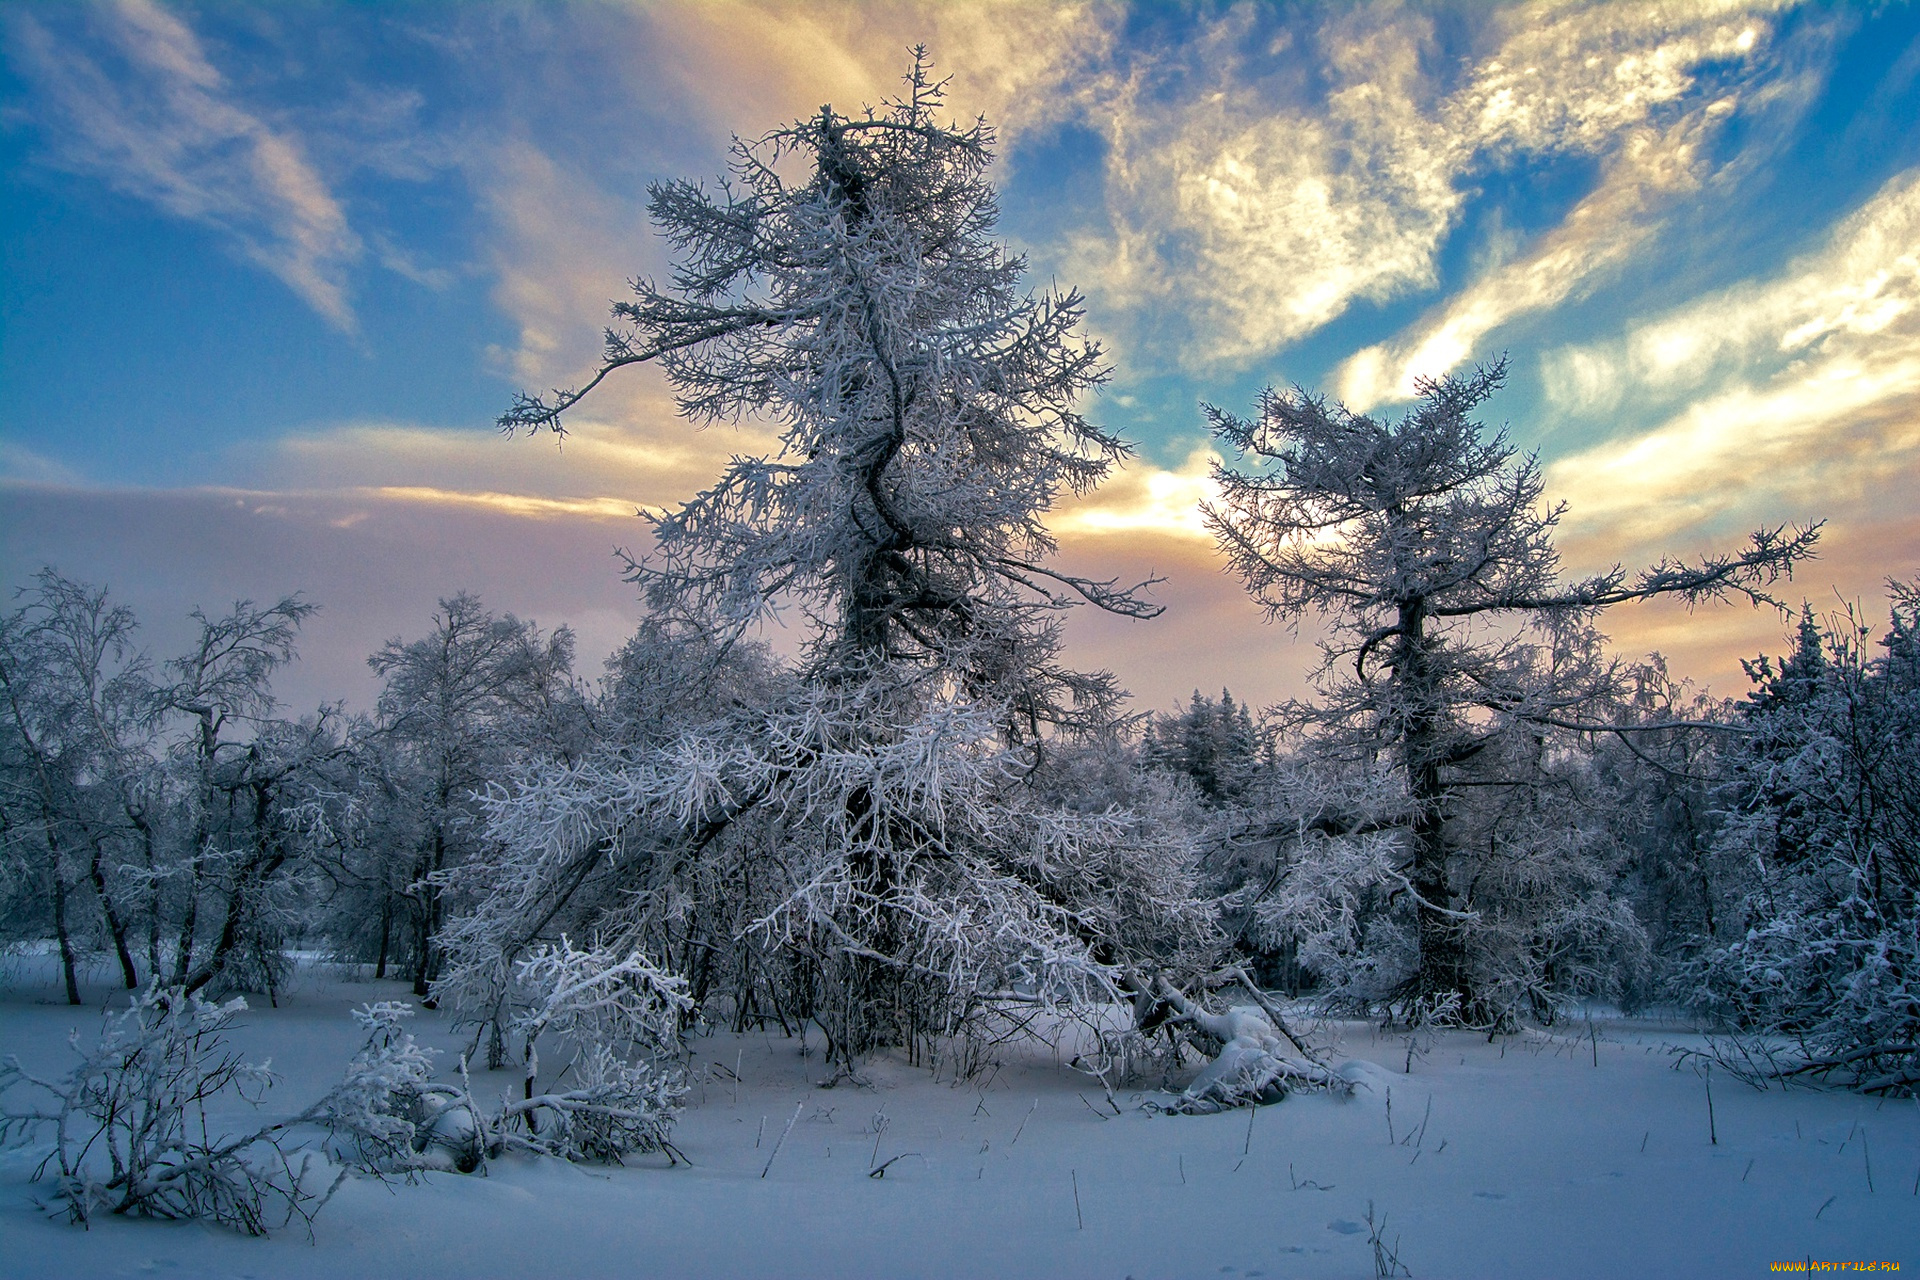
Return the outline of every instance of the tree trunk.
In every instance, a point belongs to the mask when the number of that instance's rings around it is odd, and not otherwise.
[[[256,780],[248,785],[253,794],[252,823],[254,850],[248,861],[237,870],[231,884],[219,934],[209,957],[184,984],[188,992],[197,991],[219,976],[242,941],[248,906],[257,886],[263,884],[285,861],[286,853],[275,851],[271,825],[272,787],[270,783]],[[270,1002],[277,1006],[277,996],[270,971],[265,977]]]
[[[130,991],[139,989],[139,978],[127,944],[127,932],[109,890],[104,873],[100,843],[93,833],[89,831],[89,876],[100,904],[123,976],[125,988]]]
[[[380,980],[385,978],[388,964],[392,921],[392,893],[383,894],[380,924],[380,935],[374,979]]]
[[[200,791],[189,855],[191,874],[183,922],[176,948],[173,985],[184,985],[192,968],[192,956],[207,845],[211,835],[209,814],[214,797],[214,765],[218,750],[218,727],[210,709],[200,709],[195,712],[198,718]]]
[[[129,819],[140,833],[145,867],[148,880],[148,915],[146,945],[149,975],[157,981],[161,972],[160,939],[163,896],[156,865],[154,832],[141,807],[129,806],[127,812]]]
[[[191,968],[194,937],[197,926],[197,916],[203,877],[204,848],[197,842],[190,856],[191,873],[186,904],[176,947],[172,983],[177,986],[185,984]]]
[[[1451,901],[1450,861],[1444,828],[1444,794],[1437,765],[1429,760],[1418,768],[1409,767],[1409,794],[1416,807],[1413,832],[1414,854],[1412,884],[1421,901],[1416,904],[1419,963],[1415,979],[1415,998],[1431,1006],[1457,996],[1460,1016],[1467,1017],[1474,1000],[1466,968],[1464,943],[1458,922],[1445,913]]]
[[[59,866],[61,858],[59,845],[50,824],[47,833],[53,894],[53,912],[56,935],[61,957],[66,993],[70,1005],[78,1006],[83,1003],[77,984],[76,963],[67,921],[67,887]]]
[[[412,994],[424,998],[429,996],[431,983],[437,976],[437,970],[434,940],[439,922],[439,888],[430,877],[445,866],[445,835],[440,825],[436,824],[431,853],[418,883],[420,905],[416,925],[417,950]],[[444,801],[440,809],[445,815]]]
[[[1439,677],[1432,669],[1425,636],[1426,599],[1420,597],[1399,606],[1399,637],[1394,660],[1401,697],[1410,705],[1401,746],[1407,792],[1413,808],[1413,863],[1410,881],[1420,900],[1416,905],[1418,964],[1411,992],[1416,1017],[1457,998],[1459,1018],[1470,1019],[1477,1014],[1459,922],[1447,913],[1451,906],[1450,854],[1445,831],[1446,790],[1441,775],[1445,746],[1437,713]]]

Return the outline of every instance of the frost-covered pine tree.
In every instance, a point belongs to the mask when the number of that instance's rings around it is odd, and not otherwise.
[[[1920,583],[1891,580],[1892,616],[1875,654],[1870,629],[1851,615],[1823,626],[1805,613],[1794,653],[1777,663],[1761,657],[1747,667],[1757,686],[1734,718],[1746,732],[1724,753],[1732,778],[1719,794],[1723,812],[1713,841],[1725,862],[1745,872],[1725,910],[1734,917],[1726,938],[1706,937],[1691,973],[1701,981],[1695,999],[1748,1034],[1735,1068],[1767,1075],[1827,1078],[1876,1092],[1920,1092]]]
[[[567,918],[617,951],[726,953],[695,989],[824,1027],[841,1064],[881,1044],[933,1047],[1003,1003],[1109,994],[1120,964],[1175,951],[1209,935],[1208,910],[1193,896],[1185,841],[1121,809],[1079,814],[1046,804],[1027,782],[1048,737],[1099,726],[1118,698],[1110,676],[1072,672],[1057,661],[1059,612],[1079,601],[1133,617],[1158,612],[1134,591],[1055,569],[1045,515],[1062,495],[1090,490],[1127,450],[1080,414],[1079,401],[1104,378],[1098,347],[1078,335],[1079,296],[1023,291],[1024,262],[996,242],[991,129],[942,121],[942,87],[918,50],[902,97],[852,118],[831,110],[734,147],[730,175],[717,190],[682,181],[654,187],[650,212],[677,254],[670,282],[639,281],[597,375],[582,390],[518,402],[503,427],[559,429],[561,415],[618,368],[657,360],[695,424],[757,419],[780,431],[778,454],[735,459],[712,488],[653,521],[655,554],[631,568],[645,590],[659,644],[684,648],[678,680],[723,668],[736,640],[784,607],[805,621],[802,665],[748,681],[753,693],[570,769],[525,774],[493,807],[493,830],[525,872],[497,871],[497,901],[518,901],[503,932],[466,931],[464,976],[505,993],[508,956]],[[605,865],[624,865],[624,892],[587,911],[571,896]]]
[[[1607,711],[1624,696],[1623,670],[1603,653],[1592,625],[1606,608],[1630,601],[1670,595],[1690,603],[1733,597],[1771,603],[1764,586],[1812,553],[1818,528],[1761,530],[1744,550],[1688,564],[1667,560],[1633,575],[1619,566],[1579,580],[1563,581],[1553,537],[1563,507],[1545,503],[1538,463],[1473,416],[1505,379],[1503,361],[1464,377],[1422,382],[1418,403],[1396,422],[1355,413],[1302,389],[1264,391],[1252,419],[1207,407],[1214,434],[1239,459],[1215,466],[1222,497],[1204,511],[1225,555],[1270,619],[1292,623],[1316,613],[1330,620],[1316,703],[1295,708],[1302,723],[1329,757],[1394,769],[1406,797],[1404,875],[1414,906],[1406,976],[1393,1001],[1415,1017],[1441,1015],[1482,1023],[1501,1020],[1500,1001],[1487,988],[1480,916],[1471,897],[1480,863],[1455,818],[1468,792],[1507,785],[1506,774],[1483,771],[1501,757],[1532,756],[1516,786],[1534,786],[1548,737],[1556,733],[1655,732],[1660,725],[1618,723]]]

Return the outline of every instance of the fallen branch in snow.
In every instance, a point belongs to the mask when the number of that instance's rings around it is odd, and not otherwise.
[[[878,1165],[869,1171],[868,1176],[873,1179],[884,1179],[887,1170],[890,1166],[900,1160],[910,1157],[917,1157],[925,1159],[922,1153],[910,1151],[901,1153],[892,1157],[887,1161]]]
[[[1758,1090],[1765,1090],[1771,1082],[1785,1085],[1812,1080],[1822,1084],[1836,1083],[1862,1093],[1903,1094],[1920,1090],[1920,1043],[1875,1044],[1833,1054],[1793,1053],[1785,1053],[1751,1036],[1739,1035],[1709,1042],[1707,1050],[1675,1049],[1678,1059],[1697,1058],[1715,1065]]]
[[[1183,1114],[1203,1114],[1240,1106],[1276,1102],[1284,1097],[1289,1087],[1324,1088],[1344,1095],[1352,1093],[1353,1084],[1317,1061],[1305,1061],[1285,1056],[1274,1024],[1261,1006],[1235,1006],[1223,1014],[1211,1013],[1160,977],[1152,992],[1171,1012],[1170,1020],[1179,1019],[1222,1046],[1213,1060],[1205,1066],[1174,1103],[1162,1109]]]

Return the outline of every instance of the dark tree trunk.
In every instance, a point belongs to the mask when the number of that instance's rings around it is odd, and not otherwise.
[[[437,977],[437,945],[434,939],[438,929],[440,902],[438,886],[431,879],[432,875],[444,867],[446,850],[443,830],[436,824],[431,851],[423,872],[418,881],[419,907],[416,918],[416,952],[412,993],[421,998],[429,997],[431,984]]]
[[[383,895],[380,924],[380,934],[376,965],[375,980],[385,979],[388,965],[392,922],[392,895],[388,893]]]
[[[271,830],[271,785],[256,781],[250,787],[254,794],[253,813],[254,853],[233,877],[217,940],[209,957],[183,984],[188,992],[200,990],[220,975],[243,939],[248,907],[257,890],[285,861],[285,854],[275,850]],[[266,976],[270,1001],[277,1004],[270,973]]]
[[[128,947],[126,930],[109,890],[104,873],[100,842],[89,832],[89,875],[100,905],[122,972],[125,988],[130,991],[139,989],[139,981],[134,962]]]
[[[60,849],[50,824],[47,834],[53,895],[53,912],[56,936],[61,956],[64,981],[69,1004],[77,1006],[83,1003],[77,984],[76,965],[67,918],[67,886],[60,869]]]
[[[1427,600],[1420,598],[1401,604],[1398,620],[1399,636],[1394,659],[1397,681],[1410,703],[1401,744],[1407,791],[1412,807],[1413,866],[1410,881],[1420,900],[1416,905],[1418,965],[1410,994],[1417,1013],[1457,999],[1459,1017],[1477,1021],[1474,994],[1467,970],[1465,944],[1459,922],[1449,914],[1452,897],[1450,854],[1445,828],[1447,792],[1442,776],[1447,748],[1437,711],[1439,677],[1433,670],[1425,632]]]
[[[146,948],[149,974],[157,981],[161,972],[160,939],[163,896],[156,865],[155,835],[142,806],[128,806],[127,811],[129,819],[141,835],[143,857],[149,884],[147,910]]]
[[[213,769],[218,746],[218,732],[211,710],[198,710],[200,745],[200,801],[189,851],[191,874],[181,930],[176,948],[172,985],[184,985],[192,968],[192,957],[201,889],[203,885],[205,852],[210,836],[210,810],[214,798]]]

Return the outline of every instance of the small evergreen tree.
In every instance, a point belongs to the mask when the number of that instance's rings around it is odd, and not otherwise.
[[[1227,689],[1217,702],[1195,691],[1186,710],[1174,716],[1155,716],[1147,728],[1146,755],[1152,765],[1189,778],[1205,802],[1216,805],[1235,801],[1244,795],[1260,765],[1260,741],[1249,710],[1244,704],[1236,704]]]
[[[1749,869],[1733,907],[1740,913],[1731,941],[1707,946],[1695,968],[1701,1002],[1755,1036],[1741,1061],[1769,1063],[1768,1074],[1830,1076],[1872,1091],[1910,1092],[1920,1087],[1920,786],[1920,583],[1890,582],[1892,613],[1877,656],[1868,642],[1872,631],[1850,614],[1827,627],[1803,612],[1792,653],[1776,664],[1764,656],[1747,665],[1756,687],[1739,707],[1738,722],[1748,731],[1728,753],[1733,779],[1723,792],[1724,819],[1716,841],[1728,863]]]

